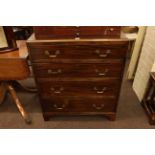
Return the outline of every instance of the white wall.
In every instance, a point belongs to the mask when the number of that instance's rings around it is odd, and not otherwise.
[[[155,72],[155,60],[152,68],[151,71],[151,72]]]
[[[155,61],[155,26],[150,26],[148,27],[147,28],[146,33],[143,45],[142,50],[139,61],[133,84],[133,88],[138,97],[140,101],[142,100],[145,93],[145,92],[148,82],[150,76],[150,72],[152,68],[152,66],[154,71],[155,69],[155,65],[153,66],[153,65]]]
[[[135,44],[133,50],[133,51],[129,65],[127,73],[127,77],[130,81],[130,79],[134,79],[135,71],[137,66],[137,62],[139,57],[141,48],[143,41],[146,29],[146,27],[142,26],[140,26],[139,29],[136,41],[135,40]]]

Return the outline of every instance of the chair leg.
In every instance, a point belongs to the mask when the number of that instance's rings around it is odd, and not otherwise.
[[[13,100],[17,107],[19,111],[24,119],[26,123],[30,124],[31,122],[30,116],[29,116],[23,107],[16,93],[16,92],[13,87],[9,84],[7,84],[7,88],[9,91],[13,99]]]

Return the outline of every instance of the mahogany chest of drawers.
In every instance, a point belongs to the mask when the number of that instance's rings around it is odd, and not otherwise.
[[[128,40],[122,39],[67,39],[45,40],[39,40],[32,38],[27,43],[29,50],[30,57],[33,67],[34,74],[37,85],[39,92],[40,102],[41,102],[44,119],[47,120],[51,117],[57,115],[101,115],[105,116],[111,120],[115,120],[117,108],[117,104],[119,96],[123,72],[124,70],[126,53],[128,48]]]

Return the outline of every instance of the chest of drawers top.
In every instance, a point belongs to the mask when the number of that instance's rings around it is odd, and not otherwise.
[[[84,45],[92,47],[90,46],[93,45],[97,45],[112,46],[110,45],[116,46],[120,46],[124,45],[123,46],[128,44],[129,43],[129,39],[125,38],[121,36],[118,38],[94,38],[96,37],[92,38],[64,38],[66,39],[62,38],[56,39],[57,38],[45,39],[37,39],[36,34],[35,32],[34,34],[32,34],[30,38],[27,40],[27,44],[32,47],[37,46],[42,46],[55,45],[59,46],[64,45],[72,46],[73,45]]]
[[[119,38],[120,36],[121,26],[38,26],[34,27],[34,32],[36,36],[36,39],[52,39],[75,38]]]

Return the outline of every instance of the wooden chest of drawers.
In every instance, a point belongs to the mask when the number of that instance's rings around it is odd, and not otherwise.
[[[128,47],[128,40],[120,39],[81,39],[77,40],[73,39],[57,40],[37,40],[29,40],[27,43],[29,50],[30,56],[37,85],[39,90],[39,94],[40,100],[42,107],[44,119],[47,120],[52,116],[57,115],[103,115],[107,117],[111,120],[115,120],[116,113],[117,107],[117,101],[118,101],[125,61],[126,54]]]
[[[72,39],[77,38],[118,38],[120,37],[120,33],[121,27],[119,26],[37,26],[33,28],[35,33],[36,39],[64,39],[68,38]]]

